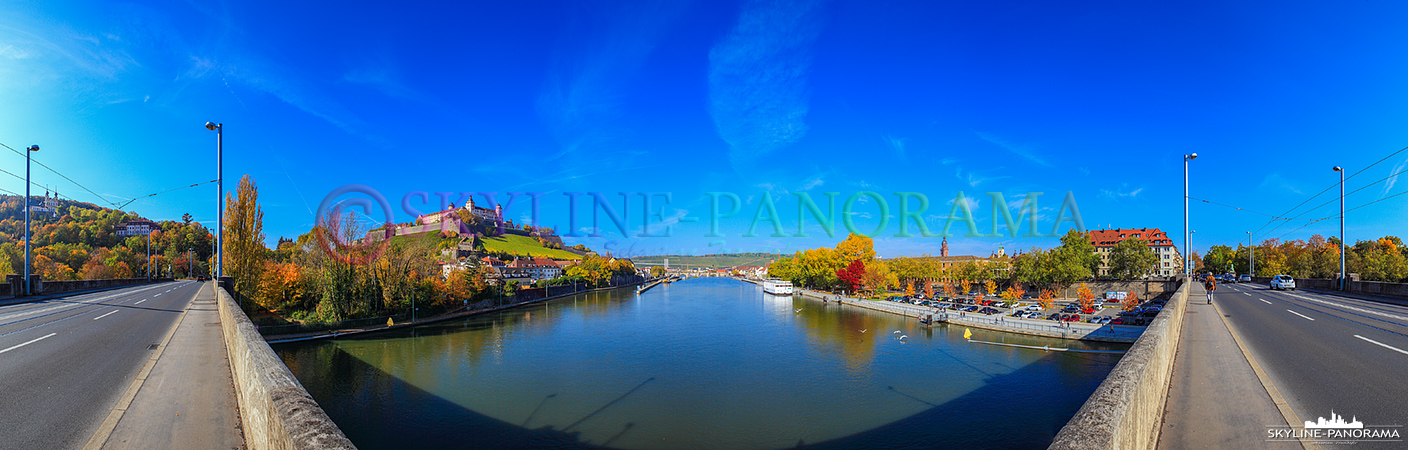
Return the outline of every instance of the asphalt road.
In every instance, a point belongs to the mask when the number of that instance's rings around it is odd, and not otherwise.
[[[29,449],[67,449],[82,448],[108,415],[152,353],[150,347],[164,339],[200,288],[201,283],[185,281],[153,284],[56,298],[37,302],[0,307],[0,448]]]
[[[1331,410],[1349,420],[1356,418],[1365,425],[1408,425],[1408,335],[1408,307],[1302,291],[1272,291],[1265,284],[1220,284],[1214,300],[1239,336],[1302,421],[1314,421],[1321,417],[1330,418]],[[1375,449],[1386,443],[1364,443]],[[1206,300],[1190,297],[1190,303]],[[1391,445],[1401,448],[1405,443],[1399,442]]]

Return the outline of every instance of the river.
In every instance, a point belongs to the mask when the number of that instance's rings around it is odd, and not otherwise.
[[[911,318],[853,307],[764,294],[758,286],[726,278],[703,278],[662,285],[639,295],[629,289],[582,294],[524,307],[406,329],[338,339],[278,344],[274,349],[339,427],[360,449],[479,448],[762,449],[799,447],[849,449],[928,448],[1045,448],[1118,361],[1119,354],[1055,352],[969,343],[961,326],[925,328]],[[1122,351],[1127,345],[1049,339],[973,329],[974,340]]]

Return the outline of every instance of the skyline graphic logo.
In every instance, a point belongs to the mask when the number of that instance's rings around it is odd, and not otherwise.
[[[1319,445],[1352,445],[1361,443],[1378,442],[1399,443],[1403,442],[1401,435],[1402,425],[1366,425],[1354,415],[1347,421],[1340,415],[1331,410],[1328,419],[1322,416],[1313,421],[1303,421],[1303,427],[1267,427],[1266,442],[1294,442],[1313,443]]]

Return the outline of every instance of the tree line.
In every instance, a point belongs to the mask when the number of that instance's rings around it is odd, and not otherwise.
[[[1336,237],[1325,237],[1316,233],[1307,240],[1282,241],[1278,239],[1269,239],[1253,247],[1240,244],[1235,248],[1225,245],[1213,245],[1206,255],[1194,258],[1197,271],[1211,273],[1234,272],[1240,274],[1251,273],[1252,260],[1248,258],[1254,254],[1255,264],[1255,276],[1264,277],[1287,275],[1298,278],[1333,278],[1340,270],[1340,240]],[[1395,236],[1385,236],[1378,239],[1357,241],[1354,245],[1346,247],[1345,258],[1348,273],[1359,273],[1361,281],[1408,282],[1408,254],[1401,239]]]

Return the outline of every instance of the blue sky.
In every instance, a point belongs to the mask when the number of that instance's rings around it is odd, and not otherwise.
[[[839,192],[838,204],[861,191],[878,191],[897,217],[899,192],[923,192],[931,205],[922,215],[937,233],[960,190],[972,201],[978,227],[987,233],[993,220],[988,192],[1002,192],[1014,209],[1026,192],[1040,191],[1040,232],[1049,232],[1066,192],[1075,196],[1085,227],[1156,227],[1181,234],[1181,154],[1199,152],[1191,167],[1192,196],[1276,216],[1336,183],[1335,164],[1357,171],[1408,146],[1408,46],[1401,45],[1406,5],[1393,2],[1188,2],[1160,6],[1119,2],[464,2],[338,2],[241,2],[36,2],[0,6],[0,144],[43,147],[36,157],[99,195],[36,167],[35,180],[77,200],[106,204],[215,178],[215,135],[200,126],[207,121],[224,122],[226,188],[247,173],[259,183],[269,241],[306,232],[322,199],[343,184],[366,184],[387,197],[398,222],[412,220],[399,205],[409,192],[508,192],[541,192],[541,223],[567,231],[567,192],[602,192],[621,209],[619,192],[670,192],[672,202],[650,220],[673,223],[670,238],[625,238],[603,215],[602,236],[567,239],[624,254],[790,250],[835,244],[845,233],[828,238],[808,215],[808,237],[773,238],[770,221],[758,224],[758,237],[743,237],[765,195],[772,195],[785,230],[796,233],[799,191],[821,202],[825,192]],[[1269,217],[1196,201],[1192,206],[1194,249],[1246,241],[1246,231],[1263,229],[1257,238],[1297,239],[1338,232],[1336,220],[1263,227]],[[214,220],[214,187],[208,184],[133,202],[128,208],[155,219]],[[1389,198],[1349,214],[1349,241],[1402,234],[1408,196]],[[1055,238],[967,237],[958,222],[949,241],[956,255],[1055,245]],[[881,255],[938,253],[939,237],[896,237],[898,217],[876,239]],[[745,201],[740,214],[720,221],[724,237],[710,237],[708,192],[732,192]],[[1352,191],[1408,168],[1408,151],[1373,166],[1347,183]],[[1395,176],[1348,197],[1350,208],[1408,190]],[[863,196],[851,212],[858,229],[874,229],[881,211]],[[626,207],[633,234],[642,226],[640,195]],[[0,148],[0,166],[19,174],[23,158]],[[590,197],[579,195],[578,228],[591,226]],[[19,191],[24,183],[0,173],[0,189]],[[509,208],[511,218],[530,215],[525,200]],[[1300,218],[1330,217],[1335,203]],[[1291,215],[1331,199],[1322,195]]]

